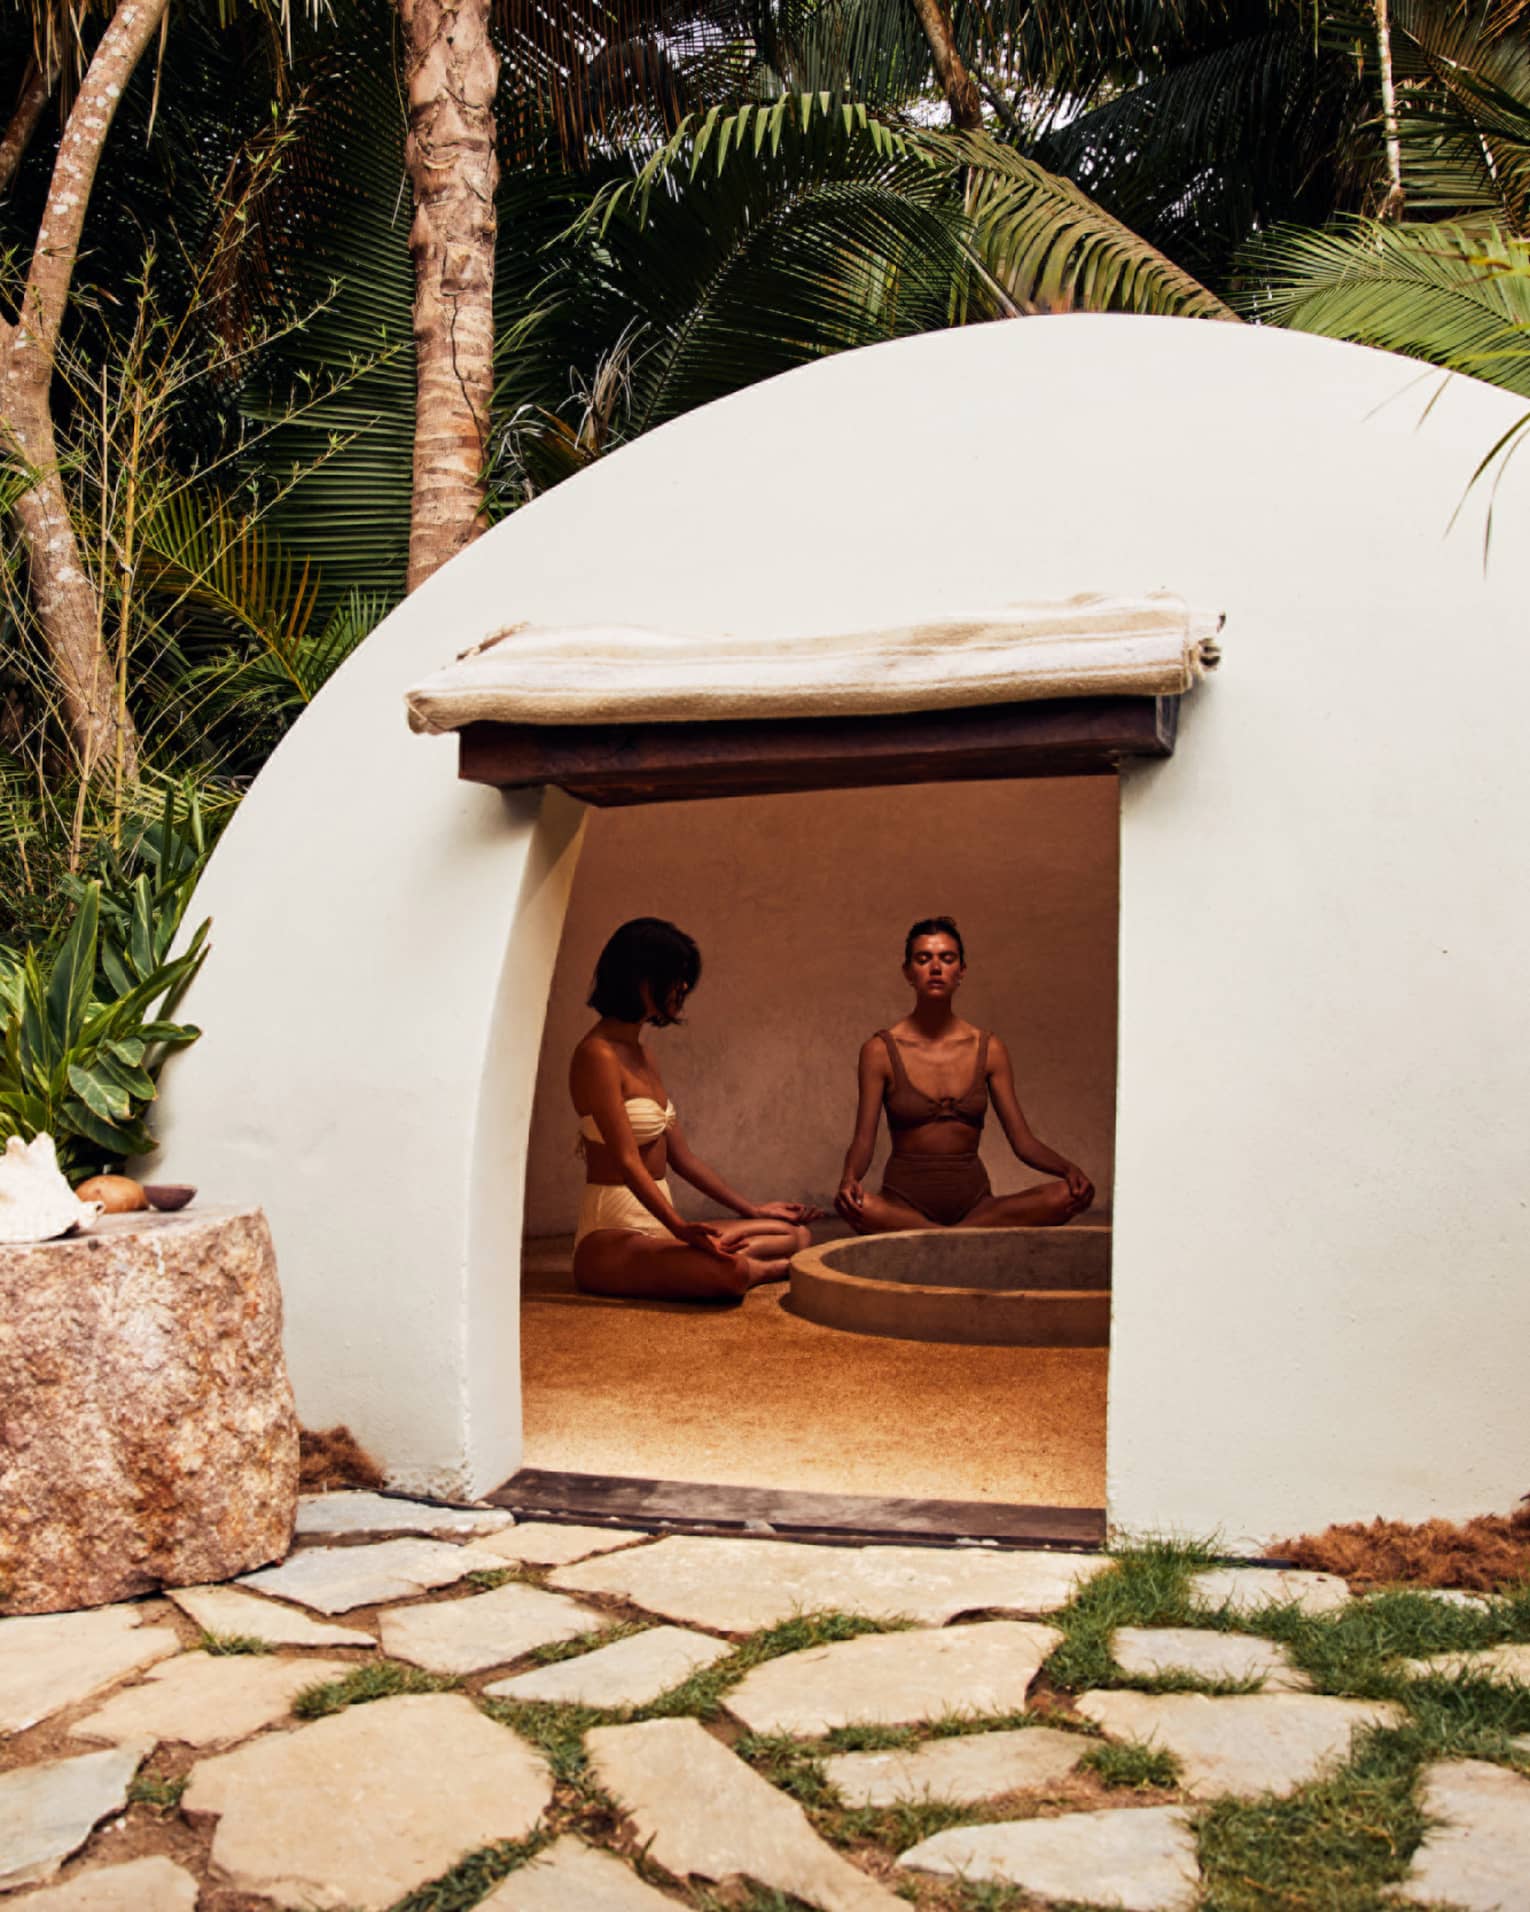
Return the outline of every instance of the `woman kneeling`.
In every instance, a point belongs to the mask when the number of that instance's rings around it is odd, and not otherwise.
[[[583,1292],[619,1296],[696,1300],[738,1296],[760,1283],[786,1277],[789,1257],[809,1242],[807,1224],[821,1212],[796,1203],[751,1204],[691,1152],[658,1071],[641,1040],[644,1025],[671,1026],[700,977],[700,954],[694,941],[669,922],[641,917],[621,925],[600,955],[589,1004],[601,1018],[573,1051],[570,1086],[586,1162],[587,1179],[576,1226],[573,1273]],[[667,1169],[742,1219],[722,1226],[684,1220],[673,1205]]]

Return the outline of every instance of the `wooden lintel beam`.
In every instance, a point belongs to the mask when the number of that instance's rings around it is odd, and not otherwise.
[[[507,789],[552,784],[596,806],[882,785],[1109,773],[1129,758],[1169,756],[1174,748],[1178,698],[1116,697],[1033,702],[885,716],[626,725],[539,726],[474,723],[459,732],[459,776]]]

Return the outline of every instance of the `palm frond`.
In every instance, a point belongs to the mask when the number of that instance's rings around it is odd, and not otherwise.
[[[1397,352],[1530,395],[1530,244],[1493,225],[1398,226],[1356,219],[1322,232],[1287,230],[1272,235],[1250,256],[1251,273],[1260,283],[1243,301],[1246,312],[1264,321]]]
[[[818,134],[846,178],[864,165],[899,168],[897,195],[912,202],[922,167],[965,201],[963,250],[977,282],[974,294],[985,318],[997,311],[1082,309],[1160,312],[1222,318],[1234,316],[1221,300],[1072,185],[984,133],[906,132],[879,119],[861,102],[843,102],[825,94],[806,94],[724,115],[719,109],[687,120],[629,181],[603,191],[587,216],[606,230],[617,213],[627,209],[642,224],[659,190],[672,191],[706,171],[762,167],[767,148],[773,164],[785,141],[796,147]],[[957,310],[966,304],[960,290],[952,287]]]

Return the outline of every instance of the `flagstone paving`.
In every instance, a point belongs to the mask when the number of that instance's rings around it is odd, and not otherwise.
[[[147,1740],[0,1774],[0,1889],[37,1882],[51,1877],[61,1863],[84,1843],[99,1820],[124,1807],[130,1780],[150,1748]]]
[[[487,1685],[483,1691],[492,1697],[610,1707],[646,1705],[699,1671],[728,1656],[731,1649],[726,1642],[682,1628],[661,1625],[574,1658]]]
[[[739,1633],[773,1625],[800,1611],[834,1609],[883,1620],[899,1617],[938,1626],[962,1613],[990,1609],[1041,1614],[1067,1603],[1079,1585],[1109,1564],[1103,1557],[1062,1553],[980,1552],[903,1546],[831,1547],[792,1542],[671,1536],[651,1545],[576,1564],[553,1572],[550,1583],[568,1590],[617,1594],[670,1619]]]
[[[1283,1795],[1347,1758],[1354,1732],[1365,1725],[1402,1723],[1402,1709],[1386,1703],[1287,1693],[1212,1697],[1197,1693],[1153,1695],[1120,1690],[1085,1692],[1077,1701],[1077,1712],[1099,1725],[1109,1738],[1163,1747],[1180,1760],[1184,1788],[1192,1797],[1255,1796],[1267,1791]]]
[[[1426,1768],[1421,1793],[1422,1809],[1434,1823],[1425,1835],[1398,1896],[1416,1903],[1437,1903],[1470,1912],[1519,1912],[1530,1903],[1530,1781],[1496,1765],[1474,1760],[1438,1762]]]
[[[585,1741],[597,1781],[628,1811],[640,1839],[656,1862],[682,1879],[692,1875],[716,1882],[742,1875],[829,1912],[896,1912],[902,1902],[836,1853],[813,1830],[800,1807],[761,1777],[692,1719],[675,1719],[592,1729]]]
[[[871,1635],[786,1655],[755,1668],[726,1696],[727,1709],[754,1732],[813,1736],[854,1724],[897,1724],[939,1719],[946,1714],[1002,1714],[1021,1710],[1041,1664],[1064,1638],[1055,1628],[1031,1622],[996,1621],[945,1628]]]
[[[1404,1669],[1409,1675],[1484,1679],[1530,1685],[1530,1644],[1509,1643],[1483,1649],[1444,1653],[1406,1662]]]
[[[198,1747],[235,1742],[286,1716],[297,1693],[310,1684],[340,1678],[350,1669],[345,1662],[315,1658],[289,1659],[244,1655],[220,1657],[196,1651],[153,1668],[143,1682],[127,1689],[69,1728],[72,1736],[124,1742],[143,1739],[186,1743]]]
[[[1302,1612],[1315,1615],[1330,1612],[1350,1603],[1351,1596],[1346,1582],[1337,1575],[1303,1570],[1235,1566],[1209,1569],[1196,1574],[1190,1582],[1192,1601],[1210,1612],[1224,1607],[1236,1614],[1255,1613],[1266,1607],[1294,1602]]]
[[[514,1734],[488,1719],[464,1695],[436,1694],[395,1697],[362,1705],[287,1733],[269,1735],[196,1765],[182,1803],[185,1812],[219,1815],[210,1856],[237,1887],[276,1899],[279,1904],[378,1912],[452,1866],[464,1853],[494,1841],[522,1839],[534,1829],[552,1796],[552,1779],[542,1758]]]
[[[388,1610],[380,1616],[380,1633],[384,1653],[434,1672],[460,1675],[508,1663],[541,1646],[565,1641],[599,1628],[604,1623],[602,1613],[561,1595],[513,1582],[492,1591],[460,1599]]]
[[[1195,1836],[1184,1811],[1163,1807],[1064,1815],[1049,1819],[953,1828],[932,1837],[901,1855],[899,1866],[982,1882],[1009,1884],[1050,1899],[1116,1906],[1123,1912],[1187,1912],[1198,1898],[1199,1878]]]
[[[152,1856],[84,1873],[64,1883],[40,1888],[6,1901],[7,1912],[83,1912],[196,1912],[199,1885],[193,1875],[163,1856]]]
[[[1305,1691],[1311,1683],[1292,1663],[1288,1651],[1280,1644],[1250,1635],[1189,1628],[1147,1628],[1125,1627],[1115,1630],[1111,1642],[1112,1657],[1125,1675],[1141,1678],[1189,1675],[1209,1681],[1260,1681],[1264,1690]]]
[[[507,1561],[520,1561],[541,1565],[563,1565],[599,1553],[649,1540],[650,1536],[635,1530],[577,1525],[529,1522],[521,1523],[474,1544],[475,1551]]]
[[[208,1633],[256,1640],[267,1644],[303,1647],[376,1646],[375,1636],[364,1630],[319,1622],[275,1601],[223,1585],[167,1590],[167,1597]]]
[[[238,1584],[329,1614],[405,1598],[453,1583],[486,1564],[469,1549],[438,1540],[405,1538],[352,1547],[310,1548],[293,1555],[283,1564],[240,1577]]]
[[[492,1534],[513,1526],[513,1515],[497,1508],[449,1508],[367,1492],[343,1491],[301,1497],[295,1522],[298,1536],[332,1536],[362,1534],[402,1534],[432,1536]]]
[[[84,1699],[128,1674],[177,1652],[181,1642],[172,1628],[140,1626],[141,1609],[133,1605],[116,1605],[91,1611],[0,1619],[0,1734],[20,1731]]]
[[[436,1509],[383,1496],[335,1494],[305,1501],[305,1540],[283,1567],[91,1613],[0,1620],[0,1912],[193,1912],[254,1912],[254,1906],[390,1912],[419,1886],[437,1903],[536,1912],[648,1912],[742,1901],[741,1878],[825,1912],[895,1908],[891,1880],[925,1906],[944,1905],[955,1874],[1017,1886],[1036,1907],[1071,1901],[1176,1912],[1195,1900],[1196,1800],[1288,1789],[1344,1759],[1357,1723],[1402,1721],[1400,1708],[1307,1693],[1280,1645],[1223,1627],[1118,1627],[1109,1647],[1127,1682],[1263,1680],[1254,1695],[1069,1690],[1068,1675],[1102,1644],[1087,1622],[1038,1688],[1038,1672],[1064,1633],[1041,1620],[1110,1563],[1065,1553],[646,1535],[628,1528],[507,1522],[500,1509]],[[1429,1768],[1420,1795],[1433,1824],[1413,1860],[1403,1899],[1528,1912],[1530,1772],[1454,1758]],[[1199,1605],[1248,1613],[1289,1599],[1334,1614],[1350,1596],[1334,1577],[1237,1566],[1192,1576]],[[1172,1751],[1184,1782],[1178,1797],[1110,1792],[1111,1769],[1080,1765],[1099,1733]],[[1397,1663],[1409,1674],[1530,1680],[1530,1643]],[[899,1854],[893,1808],[927,1800],[1007,1822],[957,1825]],[[906,1746],[852,1752],[779,1740],[894,1727],[920,1729]],[[463,1691],[390,1696],[390,1657],[461,1684]],[[290,1711],[301,1688],[327,1682],[344,1710],[304,1723]],[[832,1789],[816,1825],[793,1796],[792,1774],[822,1773]],[[750,1641],[744,1677],[723,1665],[746,1637],[802,1614],[801,1647],[788,1631]],[[593,1732],[578,1712],[485,1713],[493,1700],[608,1711]],[[862,1615],[889,1630],[835,1641],[834,1610]],[[196,1645],[196,1629],[276,1649],[215,1654]],[[470,1573],[512,1568],[514,1580],[483,1593],[459,1584]],[[713,1667],[723,1683],[701,1680],[689,1718],[678,1714],[683,1684]],[[648,1707],[667,1716],[628,1724],[608,1709]],[[334,1626],[317,1616],[358,1609],[360,1623]],[[948,1714],[966,1715],[966,1732],[934,1731]],[[120,1747],[85,1750],[94,1735],[124,1736]],[[1441,1615],[1435,1639],[1468,1632]],[[1530,1734],[1507,1755],[1530,1763]]]
[[[926,1797],[965,1802],[981,1800],[1017,1790],[1050,1785],[1070,1774],[1096,1742],[1082,1735],[1039,1726],[1021,1729],[978,1733],[931,1740],[913,1749],[848,1753],[825,1759],[823,1772],[847,1806],[885,1807]]]
[[[567,1834],[515,1872],[482,1903],[483,1912],[672,1912],[676,1901],[642,1881],[618,1859]]]

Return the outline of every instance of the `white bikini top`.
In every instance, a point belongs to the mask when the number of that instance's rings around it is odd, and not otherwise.
[[[677,1112],[672,1100],[661,1106],[653,1097],[626,1098],[624,1105],[634,1138],[640,1145],[646,1145],[662,1137],[677,1122]],[[593,1115],[586,1115],[580,1119],[579,1134],[582,1139],[602,1143],[604,1138]]]

